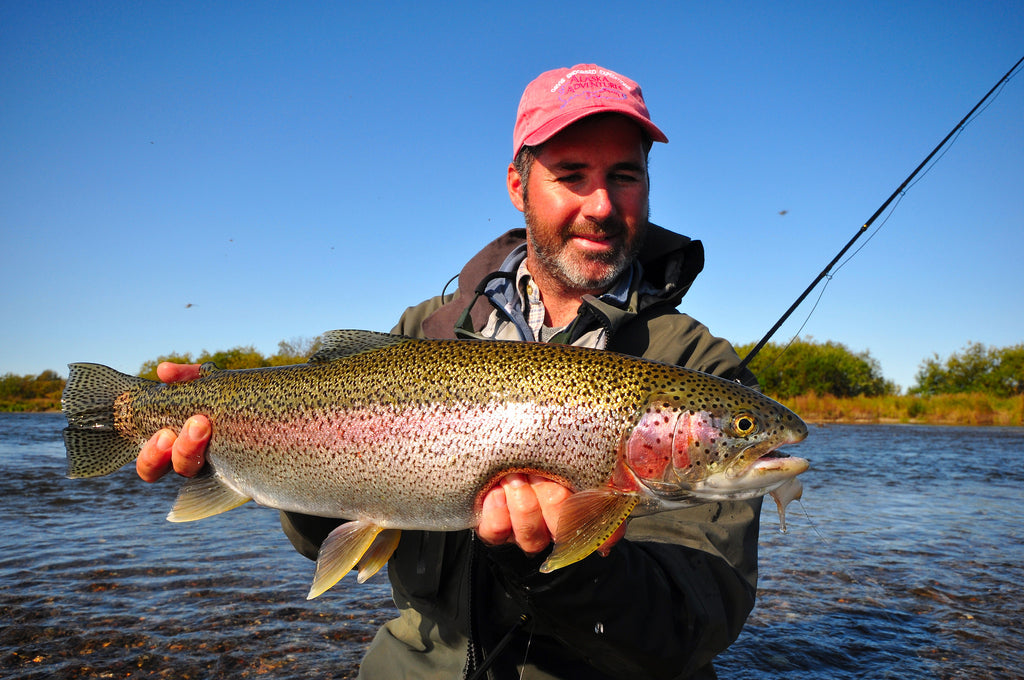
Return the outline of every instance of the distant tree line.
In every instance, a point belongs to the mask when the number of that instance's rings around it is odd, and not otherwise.
[[[242,346],[215,352],[204,351],[195,357],[190,353],[172,353],[144,363],[139,372],[140,377],[157,380],[156,367],[162,360],[183,363],[203,363],[211,361],[221,368],[229,369],[254,368],[302,363],[321,346],[318,338],[303,338],[279,342],[277,352],[266,358],[252,346]],[[47,370],[36,376],[21,376],[10,373],[0,376],[0,411],[36,411],[59,410],[61,401],[61,396],[66,380],[54,371]]]
[[[286,365],[305,362],[320,346],[319,338],[302,338],[279,342],[277,352],[266,358],[252,346],[242,346],[215,352],[204,351],[198,355],[172,353],[144,363],[139,373],[139,377],[157,380],[156,370],[159,363],[167,361],[176,363],[197,364],[212,362],[222,369],[234,369],[257,368]]]
[[[1024,394],[1024,343],[1002,348],[988,347],[983,344],[971,342],[960,353],[955,353],[943,362],[937,354],[923,361],[916,375],[916,385],[909,391],[913,394],[928,395],[974,392],[1006,397]]]
[[[840,397],[876,397],[899,394],[899,388],[882,376],[879,363],[867,352],[854,352],[838,342],[816,342],[809,339],[798,339],[786,345],[768,343],[750,364],[765,393],[781,399],[813,394]],[[937,355],[922,362],[916,375],[916,383],[908,390],[910,394],[920,396],[973,393],[1007,397],[1024,394],[1024,343],[1001,348],[971,342],[962,350],[943,360]],[[276,354],[265,356],[250,345],[214,352],[204,351],[198,355],[173,353],[145,362],[138,376],[156,380],[156,367],[160,362],[199,363],[212,362],[224,369],[258,368],[304,362],[321,345],[318,338],[280,341]],[[65,380],[53,370],[47,370],[35,376],[0,375],[0,411],[58,409]],[[750,343],[736,348],[742,358],[754,346]]]
[[[0,410],[51,410],[59,407],[65,380],[53,370],[46,370],[35,376],[21,376],[10,373],[0,376]]]
[[[758,376],[763,392],[783,399],[812,393],[840,397],[872,397],[899,394],[898,386],[883,378],[879,363],[866,351],[857,353],[836,342],[817,343],[810,340],[798,339],[787,345],[768,343],[752,361],[749,368]],[[943,360],[937,354],[921,363],[913,384],[908,391],[911,395],[961,394],[972,393],[1006,397],[1024,394],[1024,343],[1001,348],[970,342],[964,349]],[[753,348],[753,343],[736,347],[741,358]]]
[[[767,343],[751,362],[749,366],[758,379],[764,393],[784,399],[811,393],[822,395],[829,394],[837,397],[878,396],[898,393],[898,386],[882,377],[880,365],[867,351],[855,353],[842,344],[831,341],[820,343],[805,339],[797,339],[787,345]],[[737,353],[743,358],[752,350],[754,343],[736,346]]]

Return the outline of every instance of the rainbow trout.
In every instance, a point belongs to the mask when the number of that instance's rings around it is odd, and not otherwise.
[[[213,424],[204,471],[185,482],[167,519],[177,522],[210,517],[251,500],[278,509],[346,520],[322,544],[309,599],[316,597],[357,566],[360,583],[382,567],[396,547],[401,529],[452,531],[476,526],[483,495],[510,471],[538,473],[562,482],[575,492],[562,506],[552,550],[541,571],[550,571],[582,559],[598,548],[629,517],[720,500],[759,497],[795,480],[809,465],[804,459],[775,455],[777,447],[803,440],[808,428],[792,411],[751,389],[707,374],[599,350],[536,343],[426,340],[362,331],[333,331],[322,336],[322,348],[303,365],[225,371],[207,363],[195,381],[165,384],[130,376],[98,364],[72,364],[61,404],[69,425],[64,431],[69,478],[105,476],[137,458],[141,445],[162,427],[177,431],[192,414],[205,414]]]

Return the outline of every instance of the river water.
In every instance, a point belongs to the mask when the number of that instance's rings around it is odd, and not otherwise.
[[[277,512],[251,504],[203,521],[174,525],[163,520],[179,485],[175,478],[146,486],[129,466],[109,478],[66,480],[60,414],[0,414],[0,678],[353,678],[363,649],[393,609],[385,576],[378,575],[362,586],[349,577],[312,603],[305,600],[314,565],[294,552],[277,525]],[[1024,428],[976,428],[876,425],[815,427],[794,453],[812,460],[802,503],[790,505],[788,534],[780,534],[772,503],[766,503],[761,534],[761,575],[758,604],[742,635],[717,663],[722,680],[897,678],[1024,678],[1024,597]]]

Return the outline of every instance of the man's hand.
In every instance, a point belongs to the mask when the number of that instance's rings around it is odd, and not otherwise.
[[[479,537],[484,543],[492,546],[508,543],[516,543],[527,555],[534,555],[544,550],[553,540],[562,503],[573,493],[561,484],[543,476],[512,473],[502,478],[484,497],[481,520],[476,530]],[[598,550],[603,555],[607,555],[613,545],[624,536],[625,522]]]
[[[212,429],[209,421],[205,416],[196,415],[186,421],[178,435],[171,429],[163,429],[154,434],[141,450],[136,465],[138,475],[147,482],[155,482],[172,469],[179,474],[188,477],[196,475],[205,463],[205,453]],[[199,376],[200,366],[177,364],[165,362],[158,365],[157,374],[161,381],[169,383],[195,379]]]

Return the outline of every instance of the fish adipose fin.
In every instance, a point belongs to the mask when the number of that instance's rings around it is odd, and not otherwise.
[[[69,364],[69,376],[62,395],[62,410],[69,423],[63,434],[67,455],[67,477],[72,478],[86,478],[110,474],[137,458],[140,444],[128,438],[115,428],[115,401],[128,390],[153,382],[128,375],[106,366],[90,363]]]
[[[315,575],[307,599],[314,599],[330,588],[358,564],[361,565],[359,574],[360,582],[368,578],[386,562],[397,545],[399,530],[386,530],[371,521],[360,520],[345,523],[333,530],[322,543],[318,557]],[[387,534],[378,542],[378,535],[383,533]],[[370,556],[363,557],[368,551]]]
[[[320,363],[385,348],[402,342],[406,342],[410,339],[404,336],[361,330],[336,330],[326,332],[320,336],[320,349],[308,359],[308,363]]]
[[[540,568],[541,573],[548,573],[581,560],[595,551],[611,537],[639,502],[638,495],[618,492],[606,489],[592,489],[576,493],[566,499],[562,506],[555,534],[555,547]]]
[[[172,522],[182,522],[198,520],[222,513],[240,506],[251,499],[228,486],[207,467],[198,475],[186,481],[180,490],[174,505],[166,520]]]

